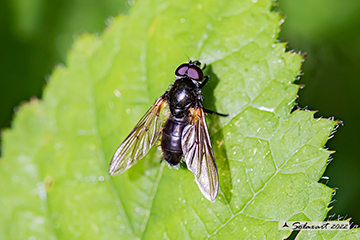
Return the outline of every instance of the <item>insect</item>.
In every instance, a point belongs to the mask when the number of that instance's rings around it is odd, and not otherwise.
[[[161,144],[164,159],[172,166],[179,164],[182,159],[186,163],[187,167],[195,176],[195,181],[204,197],[211,201],[215,199],[218,193],[219,182],[217,168],[208,130],[205,120],[205,116],[204,112],[223,116],[227,115],[208,110],[203,108],[201,103],[203,98],[201,92],[201,88],[209,81],[209,76],[204,77],[203,72],[206,66],[201,67],[201,63],[198,61],[190,61],[181,65],[175,70],[176,80],[162,96],[156,100],[153,105],[145,114],[126,138],[117,149],[110,163],[109,172],[112,176],[122,173],[135,164],[146,155],[162,133]],[[160,116],[162,110],[169,105],[170,113],[166,120]]]

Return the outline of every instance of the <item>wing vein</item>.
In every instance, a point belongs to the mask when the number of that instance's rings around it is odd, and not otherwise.
[[[206,124],[204,115],[202,107],[198,107],[190,110],[193,119],[188,126],[186,126],[183,132],[182,142],[182,146],[184,154],[184,159],[187,165],[189,170],[192,171],[195,177],[195,180],[200,190],[204,196],[209,200],[213,200],[216,198],[218,191],[218,176],[216,164],[208,131]]]
[[[145,114],[126,138],[120,145],[116,151],[110,163],[109,169],[109,173],[114,176],[121,173],[125,171],[135,164],[144,157],[154,144],[159,136],[161,131],[161,127],[163,122],[159,115],[163,107],[167,106],[166,93],[161,96]]]

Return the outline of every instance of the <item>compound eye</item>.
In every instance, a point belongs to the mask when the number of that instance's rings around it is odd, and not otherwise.
[[[181,65],[176,69],[175,74],[177,76],[183,76],[187,75],[186,72],[187,72],[189,68],[189,64],[183,64]]]
[[[192,79],[196,81],[202,81],[203,77],[203,73],[201,69],[199,67],[195,66],[191,66],[191,68],[190,66],[187,72],[187,76]]]

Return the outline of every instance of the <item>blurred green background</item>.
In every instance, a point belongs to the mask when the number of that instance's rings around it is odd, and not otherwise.
[[[358,206],[360,199],[360,163],[357,151],[360,143],[360,128],[358,124],[360,114],[356,109],[360,102],[358,95],[360,83],[357,71],[360,63],[360,1],[348,0],[339,1],[335,0],[280,0],[275,3],[274,10],[282,13],[286,17],[279,39],[288,42],[288,50],[307,52],[307,57],[302,69],[305,74],[297,83],[305,84],[305,88],[299,92],[298,106],[302,108],[307,107],[311,110],[319,110],[315,117],[333,117],[343,121],[344,125],[340,126],[334,138],[328,142],[327,148],[338,151],[333,155],[333,160],[324,174],[331,179],[322,181],[334,188],[338,188],[330,214],[352,217],[354,222],[360,224],[360,210]],[[9,127],[17,106],[35,96],[40,98],[48,77],[55,66],[65,62],[66,55],[75,37],[84,32],[101,33],[111,17],[121,13],[128,13],[132,1],[116,0],[63,0],[57,1],[35,0],[1,0],[0,8],[0,130]]]

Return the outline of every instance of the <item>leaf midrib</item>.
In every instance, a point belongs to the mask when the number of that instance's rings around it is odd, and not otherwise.
[[[98,143],[99,149],[102,149],[99,154],[102,161],[103,168],[108,169],[108,164],[105,158],[105,154],[103,150],[103,142],[100,134],[98,130],[99,128],[99,122],[95,98],[95,89],[96,81],[93,79],[91,74],[87,77],[91,80],[92,85],[91,88],[91,92],[89,100],[91,102],[93,119],[95,124],[95,135]],[[119,213],[122,217],[125,223],[131,231],[132,234],[135,238],[136,234],[136,233],[125,210],[124,206],[122,202],[119,194],[117,190],[116,189],[115,184],[112,178],[110,176],[109,178],[109,185],[114,197],[116,198],[116,205],[118,209]],[[89,63],[91,61],[88,61],[86,65],[86,69],[88,73],[92,72],[91,71]],[[117,47],[113,56],[114,57],[117,55],[121,48]],[[107,170],[105,174],[108,174]],[[104,76],[105,74],[106,70],[105,72],[104,70]]]

